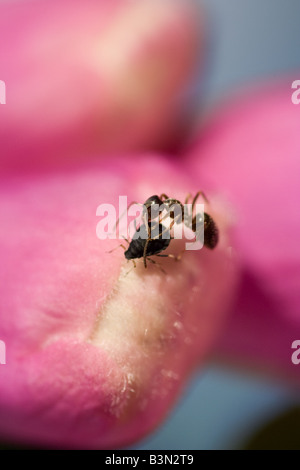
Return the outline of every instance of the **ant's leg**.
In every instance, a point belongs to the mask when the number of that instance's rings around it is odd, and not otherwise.
[[[189,199],[191,198],[191,194],[189,193],[188,193],[185,199],[184,205],[185,203],[185,205],[188,204]]]
[[[161,265],[149,257],[147,257],[147,260],[151,262],[151,263],[155,265],[165,274],[167,274],[165,270],[161,267]]]
[[[193,196],[189,193],[188,193],[185,199],[183,213],[183,221],[186,226],[188,226],[188,225],[185,220],[185,215],[187,215],[188,221],[190,217],[189,214],[185,214],[185,208],[188,203],[189,199]]]
[[[166,200],[170,198],[164,193],[160,195],[160,199],[163,200],[163,199]]]
[[[137,223],[135,218],[134,220],[134,226],[135,234],[137,231]]]
[[[192,215],[193,213],[194,207],[198,198],[200,197],[198,196],[202,196],[202,197],[206,203],[210,203],[209,202],[203,191],[198,191],[195,196],[192,203]]]
[[[133,267],[126,273],[124,277],[128,277],[127,276],[134,268],[136,268],[136,265],[135,260],[132,259],[131,261],[133,262]]]
[[[145,268],[147,268],[147,257],[146,255],[148,246],[150,239],[151,238],[148,238],[145,244],[143,255],[144,265]]]
[[[170,254],[158,254],[154,256],[163,257],[168,257],[174,259],[175,261],[179,261],[182,257],[182,256],[185,251],[185,249],[181,251],[178,255]]]
[[[205,202],[208,203],[210,203],[209,202],[205,195],[203,191],[198,191],[194,197],[192,203],[192,211],[190,216],[189,214],[188,220],[192,219],[192,221],[191,226],[186,224],[189,228],[191,228],[195,233],[196,220],[197,214],[194,215],[194,210],[196,203],[197,199],[201,196],[202,196]],[[189,193],[185,201],[189,201],[188,200],[191,196]],[[187,202],[186,203],[187,205]]]
[[[107,252],[107,253],[111,253],[120,248],[121,246],[124,250],[125,251],[127,250],[127,246],[126,248],[123,244],[121,244],[119,245],[113,249]],[[125,240],[129,245],[129,242],[126,238]]]
[[[158,213],[158,215],[156,215],[154,219],[151,218],[152,214],[148,212],[148,217],[147,222],[148,227],[149,237],[151,236],[151,230],[155,230],[155,229],[162,221],[165,217],[165,215],[163,218],[163,213],[165,209],[164,206],[162,210],[161,208]],[[144,222],[146,226],[146,221],[144,221]],[[151,228],[149,232],[149,230],[151,224]],[[168,196],[164,195],[162,195],[166,197]],[[158,218],[158,221],[155,220]]]
[[[140,206],[143,204],[138,203],[134,201],[130,203],[127,208],[126,211],[124,211],[122,215],[121,214],[117,221],[114,227],[114,230],[116,230],[119,225],[120,221],[127,212],[128,214],[128,210],[134,205],[138,205]]]
[[[151,223],[151,217],[149,217],[149,212],[148,210],[144,212],[143,213],[142,220],[144,225],[148,227],[148,232],[149,230],[149,223]]]
[[[162,224],[163,220],[169,216],[171,214],[168,214],[168,213],[163,216],[163,211],[160,211],[159,215],[158,220],[157,222],[153,223],[151,219],[151,224],[150,233],[148,230],[149,236],[150,238],[151,236],[151,232],[155,231],[156,228],[161,224]],[[159,238],[160,235],[155,237],[152,239],[156,239]],[[149,229],[149,225],[148,223],[148,227]]]

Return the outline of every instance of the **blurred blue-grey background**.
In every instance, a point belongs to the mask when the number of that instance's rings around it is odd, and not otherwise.
[[[300,402],[292,388],[287,384],[268,377],[263,377],[246,370],[241,371],[215,365],[211,365],[195,374],[167,420],[155,433],[134,447],[136,449],[169,450],[214,449],[234,449],[242,447],[250,435],[264,423]],[[300,79],[300,0],[202,0],[209,21],[210,45],[209,65],[205,85],[205,105],[214,105],[225,96],[240,89],[249,84],[288,73],[296,79]]]
[[[292,74],[300,70],[300,28],[299,24],[300,4],[299,0],[200,0],[194,0],[204,6],[208,18],[211,47],[209,77],[207,85],[207,100],[215,102],[221,97],[246,84],[278,76],[286,72]]]

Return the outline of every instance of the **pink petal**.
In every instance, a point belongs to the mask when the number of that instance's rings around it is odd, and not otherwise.
[[[292,79],[288,78],[280,84],[270,84],[224,108],[211,122],[189,155],[187,165],[191,165],[196,174],[211,187],[216,188],[230,203],[236,219],[235,236],[235,247],[244,271],[244,277],[234,313],[219,348],[221,356],[227,355],[238,362],[246,361],[257,366],[290,376],[298,372],[291,360],[293,341],[300,338],[300,221],[298,210],[300,195],[299,177],[300,171],[300,140],[299,136],[300,108],[292,103]]]
[[[2,266],[1,277],[0,339],[6,343],[6,365],[0,365],[0,433],[2,437],[43,445],[60,447],[99,448],[117,447],[131,442],[153,429],[163,418],[181,389],[189,371],[204,360],[222,327],[235,287],[235,267],[227,248],[230,220],[223,216],[223,206],[212,199],[209,211],[218,223],[221,237],[219,246],[213,251],[206,249],[186,252],[181,261],[161,258],[166,274],[152,264],[145,270],[141,259],[136,269],[126,262],[122,248],[107,252],[120,244],[119,240],[99,240],[96,235],[96,210],[100,203],[118,203],[118,195],[128,195],[128,202],[135,200],[143,202],[152,194],[165,192],[183,200],[187,192],[198,189],[190,181],[182,167],[172,165],[160,156],[141,156],[137,158],[123,158],[104,164],[79,166],[67,171],[5,177],[1,185],[1,224],[0,241]],[[169,251],[179,250],[183,242],[172,240]]]
[[[24,167],[31,168],[47,165],[54,165],[57,161],[80,158],[84,155],[106,152],[123,151],[162,144],[166,135],[177,121],[180,107],[178,94],[187,83],[194,65],[196,51],[201,40],[201,29],[192,3],[181,0],[145,0],[141,3],[128,0],[97,1],[67,0],[62,3],[56,0],[28,1],[5,3],[0,6],[0,50],[1,78],[6,84],[6,105],[0,107],[0,133],[2,166],[6,168]]]

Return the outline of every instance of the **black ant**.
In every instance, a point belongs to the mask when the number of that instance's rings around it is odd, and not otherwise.
[[[129,245],[127,250],[123,245],[125,251],[124,255],[127,260],[134,260],[138,258],[143,258],[145,269],[147,266],[147,260],[156,263],[149,257],[154,255],[164,257],[171,257],[176,260],[180,259],[180,255],[176,256],[171,254],[166,255],[162,255],[161,252],[168,248],[171,240],[170,232],[174,224],[184,223],[187,226],[195,233],[199,223],[202,219],[202,214],[197,214],[193,215],[195,205],[200,194],[207,203],[208,201],[203,192],[199,191],[193,198],[191,220],[185,219],[184,206],[180,201],[169,197],[165,193],[160,196],[154,195],[147,199],[144,204],[144,217],[148,221],[143,223],[137,232],[137,229],[130,243],[127,239]],[[217,226],[210,214],[204,213],[204,246],[210,249],[214,249],[218,243],[219,233]],[[172,218],[169,229],[161,223],[166,216]],[[162,218],[162,213],[164,209],[169,209],[168,214]],[[158,234],[153,236],[153,229],[158,230]],[[191,196],[187,195],[185,202],[186,205]],[[177,214],[172,208],[177,210]],[[154,222],[158,217],[158,222]]]

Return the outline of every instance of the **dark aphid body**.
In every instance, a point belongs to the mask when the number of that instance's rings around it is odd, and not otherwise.
[[[169,230],[161,224],[159,224],[158,229],[159,230],[157,238],[151,239],[148,238],[148,229],[145,224],[137,230],[132,239],[127,250],[126,250],[124,254],[126,259],[129,260],[139,258],[146,257],[158,254],[165,250],[169,246],[171,238]],[[146,253],[145,251],[145,247],[147,243]]]

